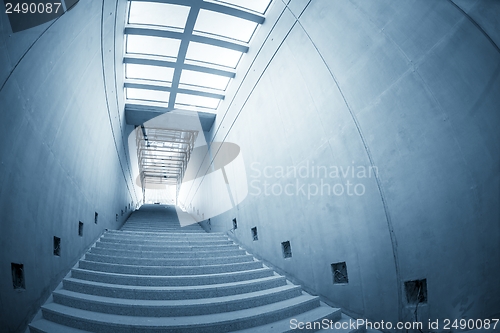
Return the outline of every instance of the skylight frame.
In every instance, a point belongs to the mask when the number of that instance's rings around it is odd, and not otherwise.
[[[186,110],[216,112],[231,82],[235,72],[243,57],[243,53],[247,52],[249,43],[264,20],[264,14],[268,9],[273,0],[269,0],[266,9],[261,12],[254,6],[247,7],[238,5],[238,0],[210,0],[206,1],[184,0],[129,0],[125,30],[125,44],[124,64],[130,64],[158,66],[160,71],[174,73],[163,79],[153,75],[128,75],[124,71],[125,81],[127,89],[136,89],[140,84],[135,81],[144,81],[144,90],[150,89],[164,92],[152,92],[148,95],[158,94],[164,96],[159,100],[148,98],[129,97],[131,93],[125,92],[126,103],[150,105],[158,104],[165,105],[167,110],[178,108]],[[142,3],[150,2],[156,4],[144,6],[182,6],[173,8],[190,7],[189,12],[185,11],[186,23],[183,28],[179,23],[168,25],[157,20],[150,23],[142,19],[131,19],[131,10]],[[202,30],[198,24],[198,14],[213,12],[215,16],[226,15],[234,21],[243,20],[256,23],[247,33],[246,38],[230,39],[235,35],[229,35],[208,29]],[[155,46],[145,51],[129,46],[129,42],[143,38],[139,36],[143,36],[152,41],[162,40],[157,38],[163,38],[176,47],[154,50]],[[221,54],[228,54],[228,61],[222,61],[216,56],[209,57],[206,49],[219,50]],[[184,71],[200,72],[200,81],[184,79]],[[210,84],[204,79],[205,73],[213,74],[215,78],[220,77],[218,84]],[[218,97],[211,103],[197,103],[204,97]],[[193,49],[202,51],[201,55],[193,55]],[[186,101],[186,91],[188,96],[192,96],[194,102]],[[168,92],[169,102],[165,101]],[[177,95],[181,96],[178,103]],[[171,70],[164,70],[166,66]],[[162,85],[157,87],[156,82]],[[209,92],[214,90],[215,94]]]

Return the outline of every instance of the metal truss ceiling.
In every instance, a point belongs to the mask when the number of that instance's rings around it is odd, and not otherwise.
[[[143,195],[147,184],[156,184],[173,185],[179,187],[185,172],[198,132],[194,131],[172,129],[146,128],[143,126],[136,128],[136,142],[140,176],[143,191]]]

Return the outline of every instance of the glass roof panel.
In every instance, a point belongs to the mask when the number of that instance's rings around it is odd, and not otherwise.
[[[166,91],[161,91],[144,89],[132,88],[125,88],[126,94],[127,99],[140,100],[157,102],[168,103],[169,99],[170,93]]]
[[[222,90],[226,89],[230,79],[229,77],[221,76],[202,72],[187,70],[182,70],[180,81],[181,84],[193,85],[198,86],[216,89]]]
[[[127,35],[126,53],[144,54],[164,56],[171,57],[177,57],[181,41],[177,39],[166,38],[160,37],[151,36],[135,35]]]
[[[208,10],[201,9],[195,24],[194,30],[231,38],[245,42],[249,42],[258,24],[253,22],[232,16]]]
[[[131,1],[129,16],[129,24],[142,24],[164,26],[179,28],[184,28],[191,7],[178,5],[157,3],[158,2]]]
[[[266,11],[268,6],[271,1],[272,0],[214,0],[217,2],[226,3],[234,5],[240,7],[255,11],[262,14]]]
[[[237,51],[216,46],[194,42],[190,42],[188,48],[186,58],[190,60],[194,60],[204,62],[220,65],[232,68],[235,68],[241,58],[242,52]]]
[[[185,105],[203,107],[212,109],[216,109],[217,108],[220,101],[220,99],[218,99],[202,96],[178,93],[176,99],[176,104],[181,104]]]
[[[131,79],[144,79],[149,80],[160,81],[171,82],[173,77],[174,72],[174,68],[166,67],[155,66],[147,65],[135,64],[125,63],[126,78]]]

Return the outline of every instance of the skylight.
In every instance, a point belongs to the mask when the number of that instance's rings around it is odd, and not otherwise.
[[[194,29],[196,31],[217,35],[241,41],[248,43],[254,32],[258,24],[256,23],[232,16],[207,10],[201,9],[198,16]]]
[[[160,81],[171,82],[173,77],[174,72],[174,68],[156,66],[136,64],[125,64],[125,77],[128,79],[142,79],[147,80]]]
[[[229,77],[222,76],[206,73],[188,70],[184,69],[182,72],[180,80],[180,84],[183,84],[197,86],[216,89],[221,90],[225,90],[230,80]]]
[[[190,9],[190,6],[185,6],[170,4],[165,4],[153,2],[131,1],[128,24],[132,24],[153,25],[178,28],[184,29]]]
[[[127,99],[136,100],[151,101],[155,101],[163,103],[168,103],[170,93],[166,91],[161,91],[145,89],[131,88],[125,88],[126,94]]]
[[[125,30],[125,104],[143,105],[164,105],[159,111],[169,111],[175,108],[191,112],[200,111],[215,113],[221,102],[242,57],[248,50],[252,38],[259,25],[264,22],[264,15],[272,0],[184,0],[162,0],[140,1],[129,1],[129,7]]]
[[[236,68],[237,65],[243,53],[237,51],[221,47],[205,44],[194,42],[190,42],[187,52],[186,58],[190,60],[194,60],[207,63],[220,65],[231,68]]]
[[[218,0],[214,0],[217,2],[230,4],[257,12],[261,14],[264,14],[267,9],[270,2],[269,0]]]
[[[131,35],[127,35],[127,39],[126,52],[129,53],[143,54],[163,56],[173,57],[177,57],[181,41],[180,39],[165,38],[153,36]]]
[[[216,109],[220,101],[219,99],[212,98],[201,96],[191,95],[180,93],[178,93],[177,96],[176,103],[181,105],[192,106],[203,107],[205,108]]]

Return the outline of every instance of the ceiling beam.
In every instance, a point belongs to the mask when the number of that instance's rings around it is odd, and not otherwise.
[[[124,56],[123,63],[156,66],[174,68],[176,67],[176,62],[163,59],[158,56],[142,55],[128,54]],[[204,66],[185,63],[181,65],[182,70],[183,69],[200,72],[222,76],[234,78],[236,73],[234,69],[224,69],[216,68],[220,66],[213,65],[215,66],[211,67],[209,63]]]
[[[190,9],[184,29],[184,37],[181,41],[176,61],[177,63],[173,76],[172,81],[172,87],[173,89],[170,93],[169,98],[168,109],[174,109],[177,95],[177,89],[179,88],[180,78],[182,70],[181,66],[185,63],[187,52],[188,46],[193,33],[194,28],[200,9],[199,5],[204,1],[197,0],[193,2]]]
[[[124,33],[130,35],[152,36],[155,37],[169,38],[182,40],[184,36],[185,32],[184,33],[165,27],[148,27],[136,25],[129,25],[125,27]],[[191,41],[211,45],[246,53],[249,49],[247,44],[242,42],[228,40],[222,37],[201,35],[194,32],[193,33],[190,39]]]
[[[168,85],[155,84],[151,83],[140,83],[136,81],[131,80],[127,80],[124,84],[124,88],[148,89],[148,90],[165,91],[170,92],[174,91],[172,87]],[[191,89],[177,88],[175,90],[178,93],[207,97],[217,99],[224,99],[226,95],[218,93],[213,93],[208,91]]]
[[[141,125],[154,118],[167,112],[173,112],[180,114],[185,114],[188,119],[194,114],[197,115],[202,127],[203,131],[210,131],[215,121],[216,115],[217,114],[205,112],[198,112],[194,113],[192,111],[181,109],[177,109],[170,111],[167,108],[156,103],[141,102],[141,103],[136,102],[134,103],[127,101],[125,105],[125,112],[127,124],[134,125]]]

